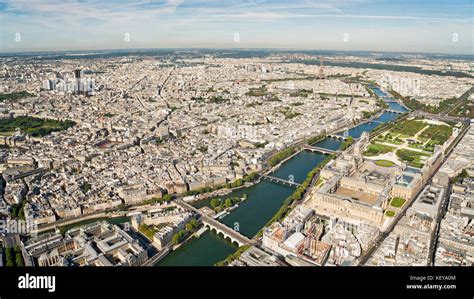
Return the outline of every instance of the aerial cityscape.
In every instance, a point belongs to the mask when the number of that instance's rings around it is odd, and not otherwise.
[[[111,7],[93,2],[83,8],[98,29],[81,45],[74,44],[77,27],[55,35],[57,28],[36,28],[44,16],[56,21],[63,10],[75,21],[80,15],[65,8],[82,8],[81,2],[47,4],[34,1],[28,8],[18,1],[6,1],[0,8],[4,29],[0,29],[0,267],[35,266],[236,266],[474,266],[474,66],[472,14],[461,11],[445,19],[436,15],[390,17],[388,22],[439,22],[448,26],[459,25],[457,32],[446,28],[445,47],[429,35],[409,45],[370,47],[364,42],[350,44],[360,33],[358,19],[379,22],[375,16],[355,17],[355,1],[334,1],[331,10],[316,0],[311,8],[302,2],[286,11],[292,16],[272,15],[282,3],[233,2],[234,17],[222,12],[230,7],[195,7],[185,1],[167,1],[163,4],[131,5],[145,22],[157,8],[169,33],[157,45],[147,43],[146,33],[135,33],[136,20],[130,20],[130,31],[117,29],[120,42],[96,41],[98,35],[113,28]],[[336,30],[343,48],[334,43],[324,47],[325,35],[313,46],[290,47],[283,42],[276,44],[266,33],[272,25],[315,17],[312,10],[316,8],[328,23],[344,10],[358,34]],[[217,40],[226,29],[226,17],[239,23],[247,13],[257,18],[263,8],[271,22],[264,21],[250,42],[248,23],[241,31],[230,28],[223,43],[205,44],[214,33]],[[206,32],[197,34],[194,41],[181,42],[182,27],[195,25]],[[286,27],[279,38],[298,43],[301,39],[287,35]],[[383,34],[375,29],[371,36],[383,44]],[[183,19],[194,11],[201,21]],[[215,31],[206,28],[212,23],[224,23]],[[470,1],[454,1],[453,10]],[[177,19],[184,21],[175,27],[169,25]],[[38,38],[38,29],[48,33]],[[28,40],[28,29],[36,36]],[[21,23],[30,16],[32,24]]]

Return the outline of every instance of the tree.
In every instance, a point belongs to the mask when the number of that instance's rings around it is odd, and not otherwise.
[[[162,197],[162,201],[171,201],[172,199],[172,195],[168,194],[166,194]]]
[[[221,202],[220,203],[220,199],[216,198],[213,198],[210,202],[212,208],[215,208],[219,206]]]
[[[5,249],[6,265],[7,266],[11,267],[15,266],[14,257],[14,252],[13,248],[9,247]]]
[[[92,187],[90,183],[88,182],[84,182],[84,183],[80,185],[80,188],[84,194],[88,194],[86,193],[91,190]]]
[[[185,227],[187,231],[192,231],[194,227],[193,226],[191,223],[187,223]]]
[[[16,265],[20,267],[24,266],[23,259],[23,258],[20,252],[18,252],[17,254],[16,252],[16,257],[15,262],[16,260]]]
[[[177,233],[173,235],[172,239],[172,243],[175,245],[179,244],[180,241],[180,237],[178,233]]]
[[[181,230],[178,232],[179,240],[181,240],[186,235],[186,231],[185,230]]]
[[[189,223],[194,227],[192,228],[196,228],[198,225],[198,224],[197,220],[193,218],[194,219],[191,219]]]
[[[228,197],[225,201],[225,206],[228,208],[232,207],[233,204],[231,199],[229,198]]]
[[[18,216],[18,208],[15,204],[13,207],[12,205],[12,210],[11,214],[12,218],[17,218]]]
[[[14,254],[13,248],[9,247],[7,247],[5,251],[6,257],[8,260],[8,257],[13,257],[13,252]]]
[[[244,176],[244,181],[246,182],[250,182],[254,180],[258,177],[258,174],[256,172],[253,172],[249,173],[250,174]]]

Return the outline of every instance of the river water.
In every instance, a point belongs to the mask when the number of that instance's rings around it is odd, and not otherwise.
[[[240,206],[232,211],[220,221],[230,227],[237,230],[244,235],[251,238],[268,222],[279,209],[286,198],[294,192],[293,188],[266,181],[262,181],[250,187],[236,190],[222,198],[237,196],[242,197],[244,193],[249,197],[238,205]],[[221,237],[212,232],[208,231],[198,238],[192,239],[175,251],[169,254],[156,266],[210,266],[224,259],[230,254],[236,251],[237,247]],[[291,174],[297,184],[304,181],[308,173],[325,159],[326,155],[307,151],[301,151],[270,175],[287,180]],[[388,112],[384,112],[381,116],[370,122],[361,124],[348,130],[348,135],[358,139],[364,131],[369,132],[382,123],[395,120],[400,114]],[[398,103],[392,97],[375,87],[371,87],[374,92],[390,105],[390,110],[405,112],[408,110]],[[313,146],[336,150],[342,145],[342,140],[334,138],[327,138],[313,144]],[[193,204],[197,208],[210,205],[210,198]],[[344,131],[337,134],[342,135]]]
[[[236,251],[238,247],[217,235],[215,233],[208,230],[202,234],[199,238],[193,238],[176,250],[171,252],[162,260],[156,266],[210,266],[225,259],[230,254]]]
[[[293,178],[294,182],[301,184],[306,178],[307,174],[325,159],[327,155],[312,152],[308,151],[302,151],[291,159],[283,164],[280,168],[270,174],[271,176],[279,178],[286,180],[290,180],[290,178]]]

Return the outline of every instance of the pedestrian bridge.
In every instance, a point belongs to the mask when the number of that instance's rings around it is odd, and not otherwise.
[[[267,181],[279,184],[285,186],[295,188],[297,188],[301,186],[301,184],[297,183],[292,181],[286,180],[268,175],[265,175],[261,176],[261,178]]]

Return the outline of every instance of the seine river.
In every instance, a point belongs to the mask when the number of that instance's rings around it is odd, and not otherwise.
[[[238,189],[222,198],[247,195],[249,197],[238,205],[240,206],[232,211],[220,221],[230,227],[236,229],[242,234],[251,238],[268,222],[279,209],[287,197],[293,193],[294,189],[266,181],[262,181],[250,187]],[[212,266],[237,250],[236,246],[212,232],[207,231],[198,238],[194,238],[166,256],[156,266]],[[271,175],[277,177],[288,180],[291,175],[297,183],[303,182],[309,172],[324,160],[326,156],[322,154],[306,151],[302,151],[286,162]],[[361,124],[348,130],[348,135],[358,139],[365,130],[369,132],[382,123],[392,121],[397,118],[400,114],[388,112],[384,112],[381,116],[370,122]],[[378,88],[371,88],[376,94],[389,104],[390,110],[406,112],[405,108]],[[341,146],[342,141],[335,138],[327,138],[314,144],[314,146],[335,150]],[[199,208],[210,204],[210,199],[194,203],[195,207]],[[343,131],[337,134],[343,135]]]

